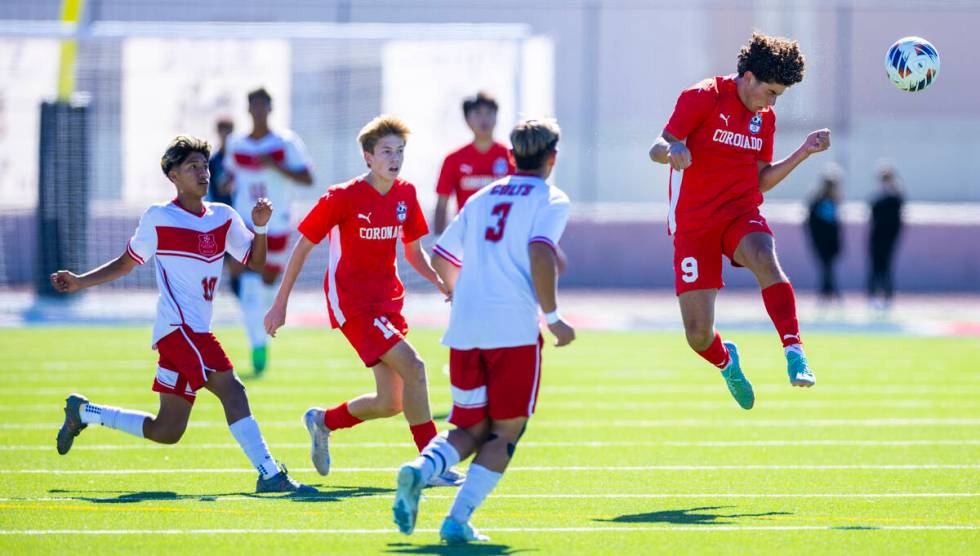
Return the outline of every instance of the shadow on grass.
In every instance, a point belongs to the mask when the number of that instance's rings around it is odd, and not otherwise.
[[[448,556],[461,555],[489,556],[496,555],[509,555],[528,550],[515,550],[507,545],[487,543],[476,543],[456,545],[437,544],[421,545],[406,543],[388,543],[386,553],[432,555]]]
[[[168,491],[104,491],[100,490],[88,491],[60,489],[48,490],[52,494],[60,494],[75,500],[92,502],[98,504],[116,504],[137,503],[147,501],[180,501],[185,500],[207,502],[212,502],[224,497],[241,497],[259,500],[281,500],[286,499],[297,502],[334,502],[354,498],[392,494],[394,489],[371,487],[330,485],[330,490],[316,493],[287,493],[283,494],[269,493],[260,494],[245,492],[206,494],[179,494]]]
[[[699,513],[735,507],[733,506],[718,506],[714,507],[700,507],[685,509],[660,511],[635,514],[622,515],[611,519],[597,519],[593,521],[615,523],[659,523],[705,525],[731,523],[727,521],[718,521],[752,517],[762,517],[780,515],[791,515],[791,512],[739,513],[730,514],[710,513]]]

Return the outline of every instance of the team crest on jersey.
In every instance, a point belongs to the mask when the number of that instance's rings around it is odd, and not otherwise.
[[[508,164],[506,158],[498,158],[494,161],[492,169],[494,176],[502,176],[507,174],[508,168]]]
[[[399,222],[404,222],[407,218],[407,204],[403,201],[399,201],[396,208],[396,214]]]
[[[751,133],[756,134],[761,130],[762,124],[762,118],[760,114],[756,113],[750,121],[748,128]]]
[[[200,254],[207,257],[217,254],[218,248],[214,234],[210,233],[203,234],[199,234],[198,239],[198,249]]]

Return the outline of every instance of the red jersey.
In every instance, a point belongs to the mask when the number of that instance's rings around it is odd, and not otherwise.
[[[509,149],[502,144],[494,142],[487,152],[481,153],[472,142],[449,154],[444,160],[436,190],[437,194],[447,196],[455,194],[458,208],[462,208],[469,197],[487,185],[503,177],[514,173],[515,165]]]
[[[329,263],[323,283],[332,327],[339,328],[348,319],[367,313],[399,313],[402,307],[405,291],[397,273],[396,262],[396,241],[411,242],[427,235],[428,228],[413,185],[400,179],[396,180],[387,194],[382,195],[365,180],[358,178],[346,183],[330,187],[299,225],[298,231],[315,244],[329,237]]]
[[[678,139],[685,140],[692,157],[692,165],[681,173],[671,171],[669,230],[687,232],[702,230],[735,217],[762,204],[763,197],[759,187],[758,161],[771,163],[776,118],[772,106],[756,113],[749,111],[738,97],[734,75],[709,78],[682,92],[665,130]]]

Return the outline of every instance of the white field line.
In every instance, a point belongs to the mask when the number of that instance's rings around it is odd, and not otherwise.
[[[980,397],[976,400],[929,400],[917,399],[845,400],[772,400],[764,402],[767,409],[826,409],[883,408],[887,409],[980,408]],[[576,409],[590,411],[634,411],[668,409],[687,409],[698,410],[729,409],[733,406],[730,400],[718,401],[700,400],[678,401],[653,401],[649,402],[568,400],[547,402],[539,409],[544,411]],[[63,403],[60,399],[55,402],[44,403],[0,404],[0,412],[60,412]],[[263,403],[259,401],[252,401],[251,406],[253,410],[261,414],[279,411],[302,413],[308,405],[300,403]],[[151,412],[156,410],[157,404],[148,404],[144,401],[120,402],[114,401],[113,404]]]
[[[799,428],[822,427],[907,427],[930,426],[980,426],[980,418],[883,418],[861,419],[754,419],[750,418],[716,419],[689,418],[691,419],[659,419],[637,420],[617,419],[605,420],[601,419],[581,420],[544,419],[531,421],[531,426],[535,428],[649,428],[672,427],[749,428],[756,427],[775,428],[786,427]],[[60,427],[60,423],[0,423],[0,430],[37,430],[56,429]],[[259,424],[264,428],[296,428],[300,426],[298,419],[286,421],[263,421]],[[224,428],[228,425],[222,421],[190,421],[188,428]],[[404,428],[404,422],[392,419],[379,421],[372,426],[395,428]]]
[[[544,385],[541,392],[543,400],[551,399],[551,395],[574,394],[590,395],[609,394],[619,397],[677,394],[700,394],[724,392],[724,383],[699,385],[643,382],[644,383],[626,382],[619,384],[602,384],[598,385],[572,384]],[[817,385],[825,394],[882,395],[910,395],[921,396],[929,394],[971,398],[980,392],[980,385],[966,384],[955,386],[928,384],[891,384],[869,383],[859,384],[850,383],[846,384]],[[254,388],[263,395],[286,394],[297,394],[315,399],[329,393],[325,386],[322,391],[303,384],[287,385],[254,384]],[[3,386],[4,394],[39,397],[63,397],[70,393],[70,388],[56,387],[20,386],[16,385]],[[83,388],[81,392],[90,398],[97,394],[132,393],[134,388],[145,388],[147,383],[142,386],[85,386],[78,382],[72,387]],[[791,391],[788,384],[761,384],[754,387],[755,392],[781,394]],[[369,383],[352,383],[349,388],[368,387]],[[152,374],[147,374],[148,380],[152,381]]]
[[[862,527],[817,525],[781,526],[732,526],[720,525],[624,527],[533,528],[484,528],[480,531],[491,533],[593,533],[616,532],[706,532],[729,531],[836,531],[855,529],[886,530],[890,531],[905,530],[919,531],[926,530],[979,530],[980,525],[887,525]],[[27,536],[56,535],[204,535],[227,534],[233,535],[248,534],[276,535],[291,534],[385,535],[398,535],[397,529],[186,529],[182,530],[168,529],[141,529],[90,530],[70,529],[48,530],[7,530],[0,530],[0,535]],[[416,529],[415,533],[436,533],[437,529]]]
[[[846,464],[842,465],[671,465],[649,466],[529,466],[508,468],[508,472],[569,472],[590,471],[613,472],[638,471],[707,471],[730,470],[928,470],[957,469],[980,469],[980,464]],[[23,474],[77,475],[125,475],[148,474],[207,474],[256,473],[254,468],[175,468],[171,469],[73,469],[66,470],[52,469],[0,469],[0,475]],[[368,473],[375,472],[392,473],[397,471],[398,467],[366,467],[362,468],[331,468],[331,473]],[[313,472],[314,468],[301,468],[293,471],[302,472]]]
[[[630,447],[691,447],[714,448],[741,447],[764,447],[859,446],[882,447],[937,446],[967,446],[980,445],[980,439],[923,439],[919,440],[771,440],[699,441],[527,441],[519,443],[521,448],[546,448],[557,447],[580,448]],[[165,445],[153,443],[133,443],[124,445],[102,444],[88,445],[82,444],[73,446],[72,451],[155,450],[212,450],[219,449],[240,450],[238,443],[182,443],[175,445]],[[414,447],[412,442],[363,442],[353,443],[331,442],[331,448],[354,449],[389,449]],[[45,452],[54,449],[53,444],[0,445],[0,451],[36,451]],[[309,449],[309,442],[302,443],[275,443],[274,449]]]
[[[672,494],[668,493],[578,494],[561,494],[539,493],[537,494],[491,494],[490,497],[496,499],[687,499],[709,499],[800,498],[828,499],[847,498],[872,499],[895,498],[969,498],[980,497],[980,493],[684,493]],[[198,502],[205,498],[207,502],[268,501],[276,501],[278,497],[234,496],[184,495],[178,498],[160,500],[150,499],[142,500],[148,502]],[[0,502],[72,502],[89,501],[92,497],[74,497],[0,498]],[[287,500],[294,501],[310,500],[315,501],[329,498],[331,493],[327,492],[319,496],[290,496]],[[353,497],[348,500],[375,499],[391,499],[393,494],[373,494]],[[425,499],[455,499],[455,495],[434,495],[426,494]]]

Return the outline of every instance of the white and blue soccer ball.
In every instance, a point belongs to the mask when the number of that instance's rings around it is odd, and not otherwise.
[[[910,36],[899,39],[889,48],[886,56],[885,65],[888,77],[895,86],[903,91],[912,92],[920,91],[928,87],[937,77],[940,67],[940,60],[937,49],[928,41],[920,37]]]

